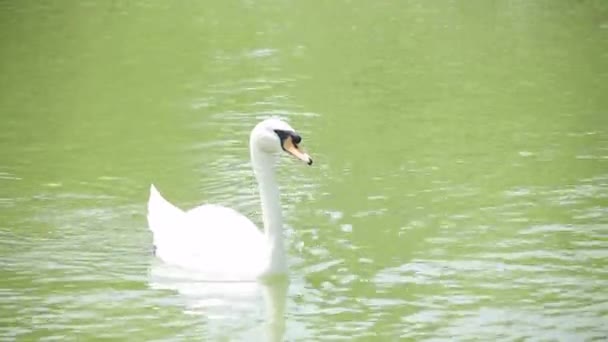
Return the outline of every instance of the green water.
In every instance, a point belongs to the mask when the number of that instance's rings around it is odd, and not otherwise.
[[[255,341],[269,339],[299,341],[346,339],[374,340],[589,341],[608,337],[608,4],[604,1],[327,1],[190,1],[87,1],[1,1],[0,10],[0,341],[117,339],[133,341],[232,340]],[[201,283],[163,265],[151,255],[151,238],[144,212],[151,181],[172,201],[185,209],[207,201],[232,206],[259,223],[259,202],[248,158],[248,132],[260,119],[279,114],[299,130],[315,164],[309,168],[285,157],[280,173],[291,283],[270,285]]]

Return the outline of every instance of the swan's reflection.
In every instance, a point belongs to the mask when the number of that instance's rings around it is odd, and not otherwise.
[[[193,272],[165,264],[159,261],[154,261],[150,269],[149,283],[152,288],[175,291],[180,294],[180,299],[184,301],[188,313],[204,316],[207,322],[209,333],[215,337],[228,337],[232,339],[237,335],[251,339],[259,340],[260,329],[251,328],[257,325],[261,316],[262,306],[265,310],[265,319],[262,325],[263,334],[268,341],[281,341],[285,332],[285,314],[286,299],[289,283],[287,277],[274,278],[263,282],[238,282],[210,281]]]

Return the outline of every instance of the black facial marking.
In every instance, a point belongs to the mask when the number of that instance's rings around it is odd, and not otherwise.
[[[280,138],[281,144],[282,146],[283,141],[292,134],[291,133],[291,132],[283,130],[274,130],[274,131],[278,136]]]
[[[286,138],[287,140],[287,137],[291,137],[293,142],[296,146],[301,142],[302,138],[298,134],[293,131],[279,130],[274,130],[274,131],[278,136],[280,139],[281,146],[284,150],[283,145],[283,143]]]

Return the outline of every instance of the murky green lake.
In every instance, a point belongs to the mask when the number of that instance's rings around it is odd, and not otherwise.
[[[292,341],[361,340],[590,341],[608,338],[608,2],[602,1],[243,1],[192,2],[142,1],[0,1],[0,341],[92,340],[102,338],[133,341]],[[309,168],[284,157],[280,174],[291,283],[207,283],[163,265],[153,255],[145,215],[149,184],[153,181],[168,199],[185,209],[209,201],[231,206],[261,222],[257,187],[249,165],[248,134],[257,121],[272,115],[283,117],[299,130],[315,164]]]

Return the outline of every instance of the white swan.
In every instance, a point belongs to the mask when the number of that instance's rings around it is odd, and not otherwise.
[[[302,138],[286,123],[278,119],[267,119],[256,125],[250,135],[250,155],[254,173],[258,182],[263,216],[264,231],[262,232],[248,218],[234,210],[226,207],[210,204],[200,206],[184,212],[165,200],[153,185],[151,185],[147,216],[149,227],[152,232],[156,255],[166,263],[200,271],[212,280],[248,280],[278,274],[285,274],[287,269],[282,231],[282,217],[278,186],[276,182],[275,169],[279,152],[286,151],[309,165],[313,164],[312,159],[297,147]]]

